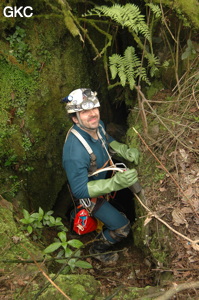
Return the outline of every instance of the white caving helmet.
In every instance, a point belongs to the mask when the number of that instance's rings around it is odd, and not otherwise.
[[[61,101],[66,103],[66,109],[69,114],[72,113],[79,112],[83,110],[89,110],[98,107],[100,107],[100,104],[98,98],[96,97],[97,93],[98,92],[92,92],[91,89],[87,88],[80,88],[73,91],[66,97],[62,99],[63,100]]]

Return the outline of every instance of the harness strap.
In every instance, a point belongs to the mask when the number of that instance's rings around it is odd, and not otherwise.
[[[93,172],[94,173],[97,169],[97,167],[96,160],[97,160],[96,156],[93,152],[91,148],[84,138],[82,136],[76,129],[72,128],[71,128],[70,132],[71,132],[78,138],[85,148],[89,154],[90,156],[90,164],[88,172],[88,175],[91,176]]]
[[[76,129],[72,128],[71,131],[81,142],[84,146],[89,154],[90,156],[93,152],[91,148],[84,138],[82,136]]]
[[[99,139],[100,139],[105,150],[109,158],[110,165],[113,166],[114,166],[114,164],[112,160],[111,155],[109,153],[109,151],[108,151],[104,141],[100,133],[99,128],[97,132]],[[107,136],[107,134],[102,125],[100,124],[99,124],[105,136]]]

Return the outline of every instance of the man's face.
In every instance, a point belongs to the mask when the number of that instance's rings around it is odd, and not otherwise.
[[[92,108],[94,109],[80,111],[78,114],[79,114],[79,121],[77,117],[73,117],[73,121],[76,123],[80,123],[81,126],[82,124],[85,128],[92,129],[97,129],[99,125],[100,117],[100,113],[98,108]]]

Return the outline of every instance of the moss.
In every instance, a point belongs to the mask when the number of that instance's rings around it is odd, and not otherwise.
[[[100,283],[95,280],[92,276],[88,275],[59,275],[59,276],[55,281],[55,282],[66,294],[74,300],[84,299],[85,300],[90,300],[92,299],[99,300],[104,298],[100,296]],[[40,297],[40,299],[59,300],[64,299],[66,298],[59,293],[58,293],[56,289],[52,286],[51,285]]]
[[[18,229],[15,222],[13,218],[13,209],[11,204],[5,200],[1,200],[0,205],[0,236],[1,234],[0,244],[1,252],[3,260],[6,261],[7,259],[7,263],[3,262],[0,262],[0,268],[6,268],[7,272],[11,268],[13,268],[13,264],[9,264],[9,260],[18,260],[18,258],[22,259],[31,259],[29,253],[25,250],[27,249],[33,254],[35,258],[42,258],[43,256],[42,252],[29,241],[27,237]]]
[[[191,28],[191,24],[189,24],[190,21],[191,22],[195,29],[198,29],[199,27],[199,17],[198,19],[199,14],[199,10],[198,1],[196,0],[192,0],[188,1],[184,0],[174,0],[176,1],[170,0],[162,0],[161,3],[167,5],[165,6],[171,7],[175,9],[177,13],[179,18],[181,18],[184,22],[184,24],[190,26]],[[154,3],[160,3],[160,1],[158,0],[154,0]],[[188,19],[189,21],[189,22],[187,22]]]
[[[1,0],[0,5],[0,30],[1,34],[3,34],[5,29],[8,29],[12,27],[12,25],[13,27],[16,21],[16,18],[8,18],[4,17],[3,12],[4,7],[8,5],[8,4],[7,0]],[[10,7],[11,6],[15,4],[15,0],[10,0],[9,3]]]
[[[0,142],[4,151],[0,153],[1,159],[1,165],[8,177],[3,179],[8,182],[8,178],[15,176],[22,182],[24,189],[28,195],[29,204],[23,202],[28,200],[23,197],[22,206],[37,210],[40,205],[43,209],[48,210],[52,208],[56,200],[58,192],[60,191],[65,181],[65,173],[62,167],[62,150],[66,133],[71,124],[66,116],[65,108],[60,104],[60,100],[72,90],[81,86],[91,86],[92,68],[88,67],[89,63],[85,54],[86,49],[83,48],[78,38],[73,38],[66,30],[63,20],[51,16],[50,20],[44,19],[34,19],[24,20],[24,24],[21,24],[22,31],[18,28],[18,33],[22,32],[24,34],[19,36],[22,45],[29,45],[24,48],[28,54],[29,61],[25,61],[21,63],[17,54],[11,58],[8,54],[10,50],[8,43],[1,41],[4,51],[2,52],[1,67],[3,78],[3,84],[0,88],[1,108],[1,120],[3,123]],[[17,188],[14,189],[14,183],[10,180],[11,192],[4,193],[4,197],[11,199],[13,195],[17,196]],[[20,46],[17,42],[16,36],[13,33],[10,45],[14,45],[16,54]],[[28,65],[30,61],[31,65],[34,71],[29,70]],[[18,191],[20,195],[20,186]]]
[[[122,300],[131,300],[136,299],[151,300],[155,299],[159,294],[160,293],[160,289],[159,287],[155,287],[147,286],[143,288],[131,287],[125,288],[125,292],[123,289],[120,291],[118,293],[116,288],[115,294],[116,298],[113,299]],[[114,292],[111,293],[114,294]]]

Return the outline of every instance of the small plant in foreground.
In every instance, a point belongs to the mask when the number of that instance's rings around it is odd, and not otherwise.
[[[31,234],[33,231],[44,228],[44,226],[55,227],[57,227],[63,231],[65,230],[66,231],[67,230],[63,223],[62,222],[60,217],[55,218],[52,216],[53,212],[54,211],[49,211],[45,213],[42,208],[39,208],[39,211],[35,213],[30,214],[27,210],[23,209],[23,214],[24,218],[20,219],[20,222],[23,223],[25,228],[23,229],[27,230],[28,234]]]
[[[70,248],[72,247],[78,249],[79,249],[83,246],[82,242],[76,239],[68,240],[67,242],[67,237],[66,232],[62,232],[64,231],[58,233],[58,238],[60,239],[56,239],[56,241],[48,246],[44,251],[45,254],[53,253],[55,251],[59,249],[59,251],[56,257],[57,258],[57,262],[63,263],[67,262],[61,258],[68,258],[67,265],[68,263],[68,268],[72,271],[77,267],[84,268],[89,269],[87,268],[92,268],[92,265],[87,262],[80,260],[79,261],[80,253],[81,255],[80,250],[76,250],[74,251]]]
[[[52,215],[53,211],[44,212],[40,207],[38,212],[30,214],[27,210],[23,209],[23,214],[24,218],[19,221],[24,224],[25,229],[29,235],[36,231],[37,236],[33,236],[34,239],[38,238],[38,235],[41,234],[41,230],[46,226],[51,227],[55,227],[61,231],[57,233],[58,239],[56,238],[54,243],[50,244],[44,251],[44,254],[50,254],[59,249],[58,253],[56,257],[57,262],[64,264],[67,262],[67,266],[63,272],[67,273],[71,270],[72,272],[76,267],[88,269],[88,268],[92,268],[92,265],[85,261],[79,260],[81,253],[79,249],[83,246],[82,242],[76,239],[68,240],[67,242],[67,237],[66,232],[68,230],[64,225],[59,217],[55,218]],[[77,249],[72,251],[71,247]]]

